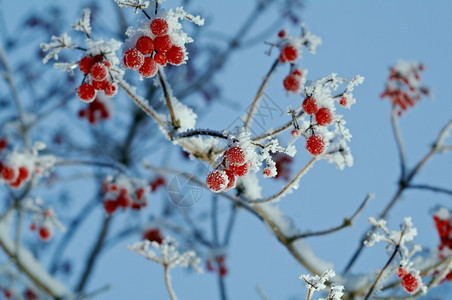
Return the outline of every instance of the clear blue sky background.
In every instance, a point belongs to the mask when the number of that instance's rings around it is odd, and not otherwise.
[[[434,90],[435,101],[423,100],[401,118],[400,123],[406,147],[408,164],[412,166],[426,153],[441,127],[452,118],[452,17],[452,1],[357,1],[306,1],[306,6],[300,16],[313,33],[322,37],[323,43],[314,56],[305,51],[300,66],[309,69],[308,79],[314,79],[325,76],[332,72],[350,78],[357,74],[363,75],[367,80],[354,91],[358,102],[351,110],[343,112],[353,137],[351,145],[356,164],[351,168],[341,171],[323,161],[317,164],[300,183],[300,189],[280,202],[282,209],[295,219],[297,225],[304,230],[320,230],[341,223],[343,218],[350,215],[369,192],[375,193],[376,197],[353,227],[325,238],[311,238],[308,242],[319,256],[334,263],[338,271],[342,270],[357,245],[357,241],[367,226],[366,217],[378,214],[395,192],[399,169],[396,149],[390,126],[390,104],[379,99],[388,75],[388,68],[399,59],[423,61],[427,70],[422,74],[423,82]],[[231,273],[225,278],[230,299],[259,299],[254,289],[257,284],[266,291],[270,299],[304,299],[306,291],[298,276],[305,271],[299,265],[259,221],[245,212],[240,211],[226,262]],[[125,246],[137,240],[136,236],[110,250],[100,259],[89,289],[95,289],[107,283],[113,284],[115,289],[97,299],[168,299],[164,285],[162,267],[145,261],[137,255],[125,250]],[[222,129],[230,124],[250,103],[262,78],[274,59],[265,55],[268,46],[258,44],[233,57],[218,77],[222,84],[225,103],[218,105],[197,124],[202,128]],[[390,215],[389,224],[393,227],[398,226],[404,216],[411,216],[419,231],[418,242],[429,247],[436,248],[438,239],[428,211],[437,204],[450,205],[450,197],[428,192],[408,191]],[[254,1],[205,1],[194,1],[192,6],[209,19],[206,25],[210,30],[228,33],[235,32],[241,21],[251,11]],[[217,299],[216,278],[213,274],[192,275],[175,268],[172,273],[175,290],[181,299]],[[416,183],[430,183],[450,189],[452,185],[452,155],[437,155],[416,179]],[[42,11],[46,4],[58,1],[34,1],[2,1],[9,30],[17,30],[18,23],[29,11]],[[285,65],[278,69],[266,92],[283,107],[300,105],[301,98],[285,95],[281,82],[288,71]],[[355,271],[364,272],[382,267],[386,261],[384,247],[376,247],[365,252],[357,263]],[[89,250],[92,236],[79,235],[67,254],[79,257]],[[83,1],[68,1],[63,3],[71,24]],[[309,160],[300,140],[296,145],[299,150],[294,171]],[[99,209],[84,230],[97,232],[103,212]],[[161,192],[153,204],[157,210],[167,194]],[[251,36],[267,25],[264,18],[252,32]],[[206,190],[198,206],[202,207],[210,199]],[[277,186],[279,182],[267,186],[263,193],[270,194]],[[110,1],[98,1],[110,11]],[[172,7],[173,1],[167,0],[164,7]],[[298,29],[288,26],[292,33]],[[279,123],[286,122],[285,116]]]

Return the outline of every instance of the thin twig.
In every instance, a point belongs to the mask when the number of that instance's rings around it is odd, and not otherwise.
[[[406,158],[401,134],[400,129],[398,123],[398,116],[395,105],[393,106],[391,114],[391,123],[393,131],[397,146],[400,161],[401,173],[401,178],[405,178],[406,170]]]
[[[171,278],[169,272],[169,267],[166,263],[164,266],[164,270],[165,284],[168,291],[169,295],[171,299],[172,300],[176,300],[178,299],[177,296],[176,296],[171,284]]]
[[[450,190],[438,187],[428,185],[418,184],[411,184],[406,187],[409,189],[415,189],[428,190],[430,191],[442,193],[452,196],[452,190]]]
[[[172,105],[171,101],[171,97],[167,86],[168,83],[164,80],[162,73],[163,72],[160,68],[158,71],[158,75],[159,79],[163,92],[166,103],[167,104],[173,128],[176,129],[180,127],[180,121],[176,119]]]
[[[251,140],[256,141],[257,141],[272,137],[282,132],[291,128],[292,128],[293,124],[293,123],[291,120],[284,125],[276,129],[270,131],[266,133],[259,136],[255,137]],[[304,111],[300,111],[296,116],[297,121],[304,113]]]

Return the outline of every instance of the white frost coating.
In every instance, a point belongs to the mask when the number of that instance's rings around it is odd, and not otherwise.
[[[110,40],[98,39],[92,39],[87,38],[85,42],[87,49],[84,55],[89,55],[94,56],[98,54],[102,53],[105,59],[109,61],[111,65],[110,72],[115,80],[121,79],[125,71],[120,67],[119,68],[120,61],[117,55],[116,56],[116,51],[121,47],[122,43],[119,41],[112,38]]]
[[[331,269],[327,269],[321,276],[316,275],[312,276],[303,274],[299,276],[299,279],[303,280],[307,289],[309,290],[311,297],[313,292],[317,291],[326,290],[325,281],[331,281],[331,278],[335,276],[335,272]],[[344,286],[337,284],[333,284],[330,289],[327,299],[330,300],[340,300],[344,293],[343,294]],[[317,299],[322,300],[322,298]]]
[[[34,258],[33,254],[22,246],[21,245],[16,253],[16,244],[9,236],[9,229],[13,227],[9,224],[12,220],[12,213],[0,223],[0,242],[5,250],[11,255],[17,254],[18,259],[18,263],[23,266],[23,267],[31,277],[36,279],[43,286],[53,294],[59,298],[64,299],[75,299],[75,298],[63,283],[62,283],[50,275],[42,266],[39,261]]]
[[[87,35],[91,35],[92,28],[91,27],[90,21],[91,11],[89,8],[86,8],[82,10],[82,15],[81,19],[76,20],[76,24],[70,27],[73,29],[78,31],[82,31],[86,33]]]
[[[48,62],[51,58],[58,60],[58,55],[61,51],[62,49],[66,48],[73,49],[77,47],[78,45],[72,42],[71,38],[66,34],[68,33],[63,33],[59,36],[52,36],[51,39],[54,42],[46,43],[41,43],[40,46],[44,52],[48,52],[43,59],[44,64]]]
[[[314,252],[310,246],[302,239],[298,239],[292,243],[293,248],[294,248],[299,255],[319,272],[322,270],[329,269],[333,269],[334,265],[330,262],[325,261],[316,256]]]
[[[192,129],[194,129],[196,124],[197,115],[198,114],[194,113],[193,109],[185,105],[174,97],[171,97],[171,102],[174,113],[176,120],[180,120],[180,126],[177,130],[177,132],[183,132]],[[168,115],[166,119],[167,123],[171,123],[171,119],[169,115]],[[162,96],[161,100],[164,101],[164,99]]]
[[[124,1],[120,0],[115,0],[116,4],[120,7],[133,7],[135,8],[134,13],[137,14],[139,10],[147,8],[149,5],[149,1],[137,0],[128,0]],[[159,1],[157,0],[156,2],[158,3]]]
[[[433,213],[433,217],[434,216],[438,217],[440,220],[449,220],[451,219],[451,215],[450,210],[444,207],[440,207],[437,211]]]
[[[128,249],[137,253],[149,260],[153,261],[162,265],[166,265],[170,268],[177,266],[181,266],[186,268],[190,266],[198,273],[202,273],[203,271],[199,264],[201,260],[197,256],[194,251],[187,251],[183,253],[179,253],[177,248],[178,244],[175,240],[169,237],[165,237],[161,245],[154,241],[151,242],[148,240],[137,242],[132,245],[127,247]],[[149,249],[149,246],[160,252],[160,255],[157,255],[153,250]]]
[[[259,183],[259,181],[255,173],[251,172],[247,172],[249,173],[245,176],[237,179],[238,184],[240,184],[244,186],[244,190],[245,196],[249,199],[253,200],[260,199],[262,196],[261,191],[262,193],[262,188]]]
[[[444,146],[446,138],[447,139],[450,135],[451,130],[452,132],[452,121],[451,121],[442,129],[437,140],[436,147],[437,149],[441,149],[442,146]]]
[[[264,203],[255,205],[264,211],[267,216],[279,229],[284,236],[293,236],[299,233],[298,229],[294,225],[292,219],[288,217],[280,210],[278,205],[269,203]]]
[[[386,221],[382,219],[377,221],[375,218],[370,217],[368,220],[371,224],[380,229],[384,234],[376,232],[370,235],[368,241],[365,241],[365,245],[369,247],[373,246],[377,242],[383,241],[393,245],[399,244],[402,254],[408,254],[408,250],[405,246],[405,243],[413,241],[415,236],[417,235],[417,230],[414,226],[412,222],[410,217],[405,218],[403,223],[401,225],[401,230],[389,231],[386,225]]]

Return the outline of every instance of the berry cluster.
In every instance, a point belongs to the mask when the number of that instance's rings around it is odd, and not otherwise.
[[[10,187],[18,189],[19,188],[23,186],[31,177],[31,173],[27,166],[16,166],[10,165],[12,166],[5,165],[4,166],[2,162],[0,162],[0,173],[2,178]]]
[[[79,111],[78,116],[81,118],[86,118],[90,124],[94,125],[95,124],[100,120],[105,120],[109,118],[110,116],[110,112],[108,108],[107,104],[98,97],[96,97],[95,100],[89,103],[88,107],[84,108]]]
[[[420,289],[422,285],[422,281],[418,273],[419,272],[407,272],[409,271],[402,267],[400,267],[397,272],[397,276],[401,278],[402,278],[401,284],[402,284],[403,289],[407,292],[411,294],[416,292]]]
[[[141,76],[148,78],[155,76],[158,71],[158,65],[164,66],[168,63],[174,65],[179,65],[183,63],[185,59],[185,48],[175,45],[174,42],[169,34],[169,25],[165,19],[161,18],[157,18],[152,20],[149,26],[150,31],[149,35],[143,35],[138,38],[135,44],[135,47],[127,50],[123,56],[123,62],[125,67],[134,70],[138,70]]]
[[[225,152],[224,157],[224,165],[228,168],[222,169],[217,169],[213,171],[207,176],[206,181],[206,185],[211,191],[216,193],[229,190],[235,187],[236,183],[236,177],[242,177],[246,175],[249,171],[251,167],[251,162],[246,159],[246,154],[243,148],[239,146],[232,146]]]
[[[78,87],[77,92],[78,97],[83,101],[88,103],[94,101],[98,92],[102,90],[107,97],[112,97],[116,94],[118,89],[117,84],[112,81],[112,78],[109,72],[111,65],[109,61],[105,59],[105,55],[100,54],[93,56],[88,55],[82,58],[79,63],[79,68],[85,75],[84,82]]]
[[[44,212],[37,214],[40,216],[35,216],[34,219],[33,223],[31,223],[30,227],[30,231],[35,232],[37,231],[40,239],[45,242],[49,241],[53,235],[53,226],[51,218],[54,217],[53,211],[50,209],[48,209],[43,211]]]
[[[218,272],[219,276],[222,277],[226,276],[228,272],[228,270],[225,264],[225,255],[219,255],[214,258],[216,259],[211,258],[207,259],[206,262],[206,269],[210,272]]]
[[[154,241],[158,243],[158,244],[162,244],[164,238],[161,232],[158,228],[148,228],[150,229],[146,229],[143,233],[143,238],[144,240],[148,240],[152,242]]]
[[[140,210],[147,205],[147,201],[146,196],[150,189],[146,187],[147,186],[134,184],[125,178],[122,177],[114,182],[103,182],[104,203],[104,209],[108,214],[112,214],[116,211],[118,207],[125,209],[129,207],[134,210]]]
[[[291,92],[295,94],[299,93],[302,82],[302,78],[303,74],[301,69],[294,69],[288,76],[287,75],[283,81],[283,85],[286,91]]]
[[[399,116],[410,107],[414,106],[416,102],[420,100],[422,95],[428,95],[429,91],[428,88],[421,86],[419,73],[425,69],[421,63],[399,61],[395,66],[390,69],[390,73],[385,90],[380,96],[382,99],[388,97],[398,110],[397,112]]]
[[[434,214],[433,219],[435,223],[436,228],[440,238],[440,245],[438,246],[439,258],[442,259],[452,255],[452,226],[451,224],[452,220],[452,216],[449,210],[443,207],[441,208]],[[452,270],[446,275],[445,279],[452,282]]]
[[[157,176],[155,179],[150,182],[150,184],[151,192],[155,192],[159,187],[164,186],[166,185],[166,181],[164,177],[160,176]]]

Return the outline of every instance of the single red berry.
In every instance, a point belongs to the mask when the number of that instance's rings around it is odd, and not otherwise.
[[[101,62],[105,59],[104,58],[101,54],[98,54],[92,57],[92,59],[91,64],[93,65],[97,63]]]
[[[106,212],[111,215],[112,214],[115,212],[118,206],[118,202],[114,200],[105,200],[103,204]]]
[[[143,55],[147,55],[151,54],[154,50],[154,44],[152,38],[148,36],[142,36],[137,40],[136,45],[136,49],[142,53]]]
[[[131,202],[129,197],[126,195],[119,195],[117,199],[118,206],[123,207],[121,208],[125,208],[129,206]]]
[[[224,266],[220,266],[219,270],[218,273],[219,271],[219,276],[222,277],[226,276],[228,272],[228,269]]]
[[[136,192],[136,197],[139,201],[140,200],[143,198],[145,190],[143,189],[145,188],[140,187],[142,188],[138,188]]]
[[[37,300],[38,298],[37,294],[32,290],[28,288],[27,288],[24,293],[25,300]]]
[[[3,293],[4,293],[5,298],[10,299],[11,299],[12,295],[12,292],[8,289],[4,289]]]
[[[36,230],[36,226],[33,222],[30,226],[30,231],[35,231]]]
[[[309,115],[315,114],[318,110],[317,102],[315,98],[311,97],[306,97],[308,98],[305,98],[302,104],[302,107],[305,113]]]
[[[287,33],[286,30],[280,30],[278,33],[278,37],[280,38],[284,38],[285,37]]]
[[[184,52],[182,48],[177,46],[173,46],[167,51],[166,56],[168,63],[175,65],[181,65],[184,60],[185,56]]]
[[[298,93],[300,86],[300,76],[290,74],[284,79],[283,84],[283,85],[287,92],[288,91],[294,93]]]
[[[447,281],[452,281],[452,271],[448,271],[450,272],[445,276],[445,278]]]
[[[168,35],[165,35],[161,36],[157,36],[154,41],[154,46],[156,51],[157,50],[159,52],[166,52],[170,49],[172,45],[171,39]]]
[[[107,77],[108,71],[106,67],[103,63],[100,62],[95,64],[91,67],[91,72],[93,79],[93,80],[100,81],[104,80]]]
[[[167,59],[164,53],[156,53],[154,56],[154,58],[155,62],[159,64],[160,65],[165,66],[167,62]]]
[[[404,268],[400,267],[397,271],[397,276],[401,278],[408,274],[407,270]]]
[[[223,170],[214,170],[207,176],[206,180],[206,184],[209,189],[213,192],[216,193],[223,191],[228,185],[228,177],[225,171]]]
[[[103,61],[104,64],[107,69],[109,69],[111,67],[111,63],[107,60]]]
[[[100,81],[94,80],[92,82],[92,86],[93,86],[95,90],[104,90],[109,81],[108,80],[106,77],[105,79]]]
[[[104,92],[107,97],[111,97],[115,96],[118,91],[118,89],[117,84],[112,82],[108,82],[104,89]]]
[[[287,61],[285,57],[284,57],[282,53],[281,53],[278,58],[279,62],[282,63],[283,63]]]
[[[315,114],[315,118],[317,122],[320,126],[325,126],[330,125],[333,119],[333,116],[329,108],[323,107],[324,108],[320,108]]]
[[[91,68],[92,64],[92,57],[90,56],[86,56],[82,58],[79,63],[79,68],[82,72],[86,74],[90,73]]]
[[[269,178],[269,177],[273,177],[272,174],[272,172],[270,168],[265,168],[263,171],[263,173],[264,177]]]
[[[140,75],[144,77],[148,78],[152,77],[156,75],[158,71],[158,67],[156,62],[155,61],[152,57],[148,56],[147,58],[146,56],[143,64],[139,70]]]
[[[135,48],[132,48],[125,52],[123,58],[124,65],[128,68],[132,69],[133,70],[137,70],[141,67],[144,62],[144,57],[142,53]]]
[[[282,52],[281,52],[286,61],[290,62],[291,63],[295,62],[298,57],[298,49],[295,47],[291,45],[286,45],[282,50]]]
[[[299,130],[297,129],[293,129],[290,134],[291,134],[291,137],[294,138],[299,137],[301,134]]]
[[[228,184],[224,190],[225,191],[229,190],[235,187],[236,183],[235,176],[233,172],[231,170],[225,169],[224,171],[226,174],[228,178]]]
[[[25,167],[23,167],[23,166],[19,168],[19,175],[18,175],[21,180],[26,180],[28,178],[29,174],[29,170]]]
[[[339,104],[342,106],[346,106],[347,104],[347,98],[343,96],[342,96],[339,101]]]
[[[317,156],[323,153],[325,149],[325,143],[322,138],[317,135],[311,135],[307,140],[306,144],[306,148],[309,153],[314,156]]]
[[[42,241],[47,241],[49,240],[51,236],[51,232],[50,229],[44,226],[39,229],[39,237],[40,237]]]
[[[9,183],[10,187],[15,188],[19,188],[23,181],[22,180],[20,177],[17,177],[14,181],[10,182]]]
[[[153,34],[157,36],[157,37],[160,36],[166,35],[168,31],[168,24],[165,19],[161,18],[155,18],[150,24],[150,28]]]
[[[237,146],[232,146],[234,147],[231,147],[226,151],[224,155],[230,166],[231,165],[241,165],[245,163],[245,156],[246,158],[245,152],[241,147]]]
[[[16,176],[16,170],[14,168],[7,166],[5,166],[2,170],[2,174],[1,172],[2,177],[5,181],[9,181],[13,180]]]
[[[294,75],[300,76],[301,78],[302,74],[302,70],[300,69],[296,69],[291,73]]]
[[[419,276],[418,275],[413,273],[409,273],[402,278],[402,286],[406,292],[410,293],[414,293],[419,289],[421,284],[421,280]]]
[[[0,151],[6,148],[7,144],[7,139],[5,138],[1,138],[0,141]]]
[[[87,103],[94,101],[96,95],[96,91],[94,87],[91,84],[87,83],[82,83],[77,90],[77,94],[79,98],[83,101]]]
[[[250,163],[248,162],[241,165],[229,165],[229,169],[235,176],[242,177],[246,175],[249,172],[250,168]]]
[[[164,239],[160,230],[155,228],[150,228],[152,229],[147,229],[143,234],[143,239],[151,241],[151,242],[154,241],[160,244],[163,242],[163,238]]]

